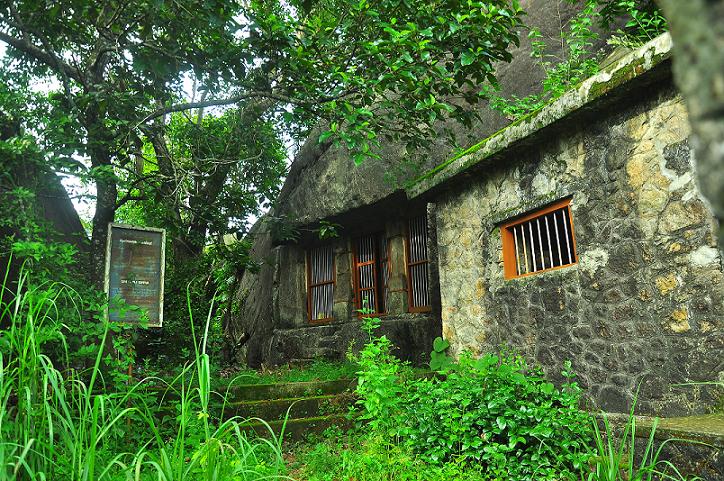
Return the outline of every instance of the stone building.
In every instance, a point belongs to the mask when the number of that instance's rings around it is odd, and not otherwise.
[[[297,213],[298,236],[291,242],[271,229],[257,228],[257,255],[267,263],[260,273],[246,276],[238,295],[246,301],[234,330],[248,362],[279,362],[318,356],[341,358],[350,345],[363,340],[357,310],[366,302],[383,319],[383,329],[400,348],[401,358],[422,362],[437,334],[449,339],[453,355],[468,350],[478,354],[509,346],[543,366],[554,379],[568,359],[595,404],[610,411],[626,411],[639,387],[639,411],[671,415],[696,412],[715,402],[713,389],[692,383],[721,380],[724,367],[724,273],[712,213],[696,187],[687,113],[670,75],[670,36],[664,35],[613,63],[548,106],[508,126],[418,177],[403,189],[378,189],[375,166],[351,167],[349,163],[310,161],[323,155],[316,145],[307,146],[286,184],[275,217]],[[339,224],[339,237],[319,240],[320,220]],[[396,159],[405,155],[389,146],[386,155]]]

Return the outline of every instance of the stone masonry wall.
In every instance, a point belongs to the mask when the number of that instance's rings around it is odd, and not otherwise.
[[[596,120],[551,137],[524,156],[499,159],[483,174],[440,195],[436,202],[442,329],[455,354],[467,349],[480,354],[507,344],[544,366],[552,377],[559,373],[565,360],[570,359],[581,383],[598,407],[611,411],[626,412],[640,383],[638,409],[642,413],[672,415],[701,411],[714,402],[712,388],[677,384],[721,380],[724,367],[724,333],[721,326],[724,313],[724,278],[720,253],[716,248],[712,216],[695,185],[686,110],[673,88],[668,83],[648,93],[648,97],[600,114]],[[504,280],[499,226],[502,222],[570,195],[579,264],[518,279]]]

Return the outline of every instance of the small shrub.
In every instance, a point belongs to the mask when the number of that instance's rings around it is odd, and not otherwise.
[[[370,340],[359,354],[360,369],[357,393],[360,397],[361,419],[368,421],[368,432],[387,441],[394,440],[425,462],[435,465],[443,465],[451,462],[483,466],[487,476],[517,480],[574,479],[587,460],[587,447],[591,438],[590,416],[579,409],[581,390],[573,380],[568,363],[564,372],[567,382],[559,389],[545,379],[540,369],[528,366],[522,357],[511,355],[486,355],[477,360],[465,353],[456,364],[443,353],[448,346],[441,338],[435,342],[435,366],[442,368],[442,374],[431,378],[411,378],[405,371],[405,366],[391,354],[393,344],[384,336],[373,336],[380,320],[366,318],[363,326]]]
[[[560,390],[545,379],[539,369],[528,367],[522,357],[486,355],[479,359],[474,359],[469,355],[463,355],[458,364],[452,364],[444,377],[414,380],[408,383],[408,398],[404,404],[406,408],[399,420],[403,426],[400,433],[408,446],[426,460],[439,463],[454,460],[466,461],[483,464],[489,474],[519,480],[564,479],[573,477],[586,460],[585,447],[590,437],[590,417],[578,409],[581,391],[575,382],[567,382]]]
[[[362,409],[360,420],[367,421],[373,431],[389,436],[394,436],[397,429],[397,418],[400,412],[404,391],[401,381],[403,374],[408,373],[409,368],[392,355],[393,343],[385,336],[376,337],[373,332],[380,327],[380,318],[364,317],[362,328],[368,335],[368,342],[360,352],[358,356],[349,356],[360,366],[357,374],[358,382],[356,388],[356,394],[360,397],[357,403]]]

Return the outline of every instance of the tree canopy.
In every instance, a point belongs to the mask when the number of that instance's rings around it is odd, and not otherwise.
[[[100,285],[107,224],[115,218],[116,211],[131,200],[153,198],[164,202],[180,230],[176,243],[193,246],[189,251],[198,252],[209,229],[223,230],[209,210],[244,211],[239,202],[228,202],[238,194],[220,187],[228,184],[245,187],[236,160],[248,167],[243,176],[254,175],[265,187],[255,191],[254,199],[270,197],[269,180],[257,177],[263,173],[279,176],[279,155],[282,135],[303,139],[314,125],[326,125],[319,141],[344,143],[356,163],[371,155],[382,137],[393,138],[416,148],[429,142],[432,124],[444,116],[469,121],[473,113],[462,104],[475,101],[482,83],[495,81],[493,63],[511,58],[507,49],[516,43],[521,11],[515,0],[473,1],[344,0],[246,1],[220,0],[62,1],[17,0],[0,5],[0,40],[9,45],[5,69],[61,86],[46,98],[46,115],[34,127],[56,159],[64,159],[63,168],[78,171],[96,185],[96,198],[91,247],[91,280]],[[183,208],[193,213],[197,220],[181,223]],[[254,172],[254,159],[269,161]],[[232,142],[218,137],[239,136]]]

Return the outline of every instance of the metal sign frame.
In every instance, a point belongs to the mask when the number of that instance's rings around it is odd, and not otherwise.
[[[104,284],[104,292],[110,297],[109,291],[110,285],[111,257],[114,231],[126,230],[161,233],[159,285],[159,316],[158,323],[149,322],[148,327],[162,327],[163,323],[164,290],[165,270],[165,256],[166,234],[165,229],[117,223],[109,223],[107,233]],[[106,316],[109,316],[110,305],[106,305]]]

